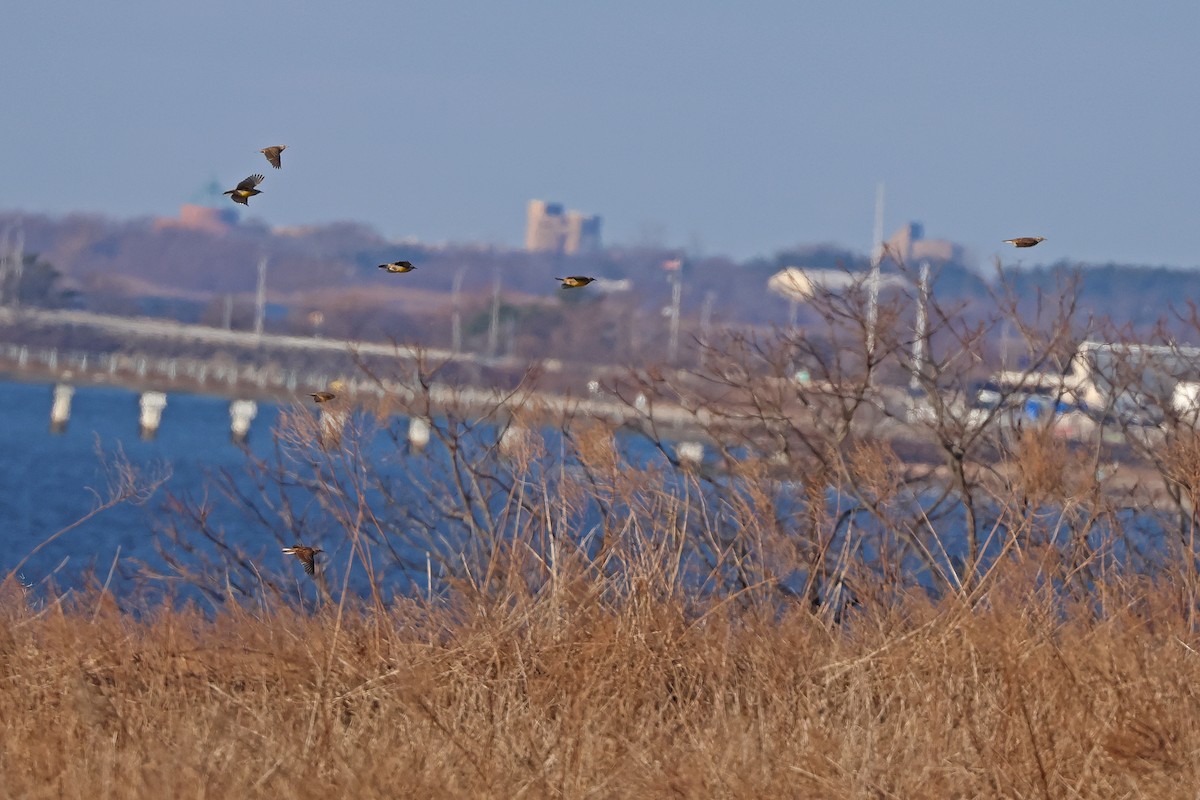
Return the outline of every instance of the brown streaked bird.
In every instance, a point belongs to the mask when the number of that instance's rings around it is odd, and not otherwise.
[[[410,261],[397,261],[379,265],[379,269],[384,269],[390,273],[407,273],[417,268]]]
[[[316,548],[308,547],[298,544],[294,546],[282,549],[282,553],[294,555],[304,566],[304,571],[310,575],[314,575],[316,567],[315,562],[315,558],[316,554],[324,552],[321,548]]]
[[[555,279],[562,282],[562,288],[576,288],[585,286],[594,281],[596,278],[583,276],[569,276]]]
[[[1039,237],[1019,237],[1002,241],[1008,243],[1018,248],[1026,248],[1035,246],[1046,239],[1043,237],[1037,236]]]
[[[281,167],[281,154],[283,150],[287,149],[287,145],[281,145],[264,148],[259,151],[267,158],[272,167],[279,170]]]
[[[325,403],[336,398],[336,394],[329,391],[321,391],[309,394],[317,404]]]
[[[265,180],[263,174],[256,174],[248,177],[239,183],[235,189],[226,191],[222,194],[230,195],[233,201],[248,206],[248,198],[261,193],[255,187]]]

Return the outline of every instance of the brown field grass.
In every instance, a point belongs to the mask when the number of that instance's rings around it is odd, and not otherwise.
[[[0,797],[945,798],[945,797],[1194,798],[1200,785],[1200,437],[1179,430],[1155,441],[1061,443],[1049,426],[985,434],[949,413],[944,403],[918,431],[940,464],[905,464],[872,426],[868,371],[856,391],[813,398],[778,378],[792,373],[796,350],[825,365],[825,386],[848,386],[842,349],[787,339],[775,351],[775,366],[753,381],[743,366],[768,357],[748,339],[712,370],[725,406],[707,406],[716,443],[752,428],[743,452],[723,451],[725,470],[625,456],[616,429],[587,419],[553,444],[534,434],[536,423],[521,424],[522,397],[503,415],[510,427],[479,425],[473,414],[447,412],[424,455],[406,445],[404,429],[362,415],[327,418],[340,428],[299,407],[280,419],[274,459],[253,463],[254,493],[226,485],[225,498],[243,511],[241,541],[254,542],[257,555],[226,540],[213,499],[174,497],[165,506],[162,554],[173,573],[213,604],[206,612],[175,605],[136,613],[119,607],[104,589],[57,599],[28,593],[12,576],[0,586]],[[298,569],[277,552],[301,539],[325,550],[316,588],[284,578]],[[414,568],[399,552],[424,552],[426,584],[390,601],[381,589],[388,567]],[[1152,473],[1164,498],[1161,507],[1146,503],[1126,477],[1119,488],[1112,466]],[[941,366],[925,365],[932,388],[978,337],[964,330]],[[629,396],[684,397],[651,373]],[[138,476],[120,469],[114,500],[138,497]],[[405,401],[408,415],[432,418],[429,392]],[[351,568],[357,565],[372,589],[349,592]],[[291,573],[276,573],[262,554],[268,552]],[[408,382],[428,391],[431,375]]]
[[[535,596],[514,592],[487,600],[465,591],[437,607],[411,601],[383,611],[331,606],[310,616],[286,608],[230,609],[213,617],[179,609],[135,618],[116,610],[105,596],[37,609],[9,582],[0,627],[0,795],[15,797],[1193,797],[1200,782],[1200,649],[1171,586],[1114,587],[1130,599],[1114,612],[1052,604],[1014,570],[972,609],[951,598],[935,604],[913,595],[886,609],[862,607],[836,627],[803,609],[774,614],[725,600],[705,608],[646,582],[631,581],[615,593],[611,579],[561,581]]]

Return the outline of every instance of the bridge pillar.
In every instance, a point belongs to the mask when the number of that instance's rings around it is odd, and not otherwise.
[[[231,441],[238,445],[246,442],[251,422],[257,414],[257,405],[253,400],[237,399],[231,402],[229,411],[231,419]]]
[[[431,436],[431,423],[424,417],[415,416],[410,418],[408,433],[408,440],[412,449],[417,452],[421,452],[429,443]]]
[[[155,438],[161,422],[162,413],[167,403],[167,395],[161,392],[153,391],[148,391],[141,394],[139,402],[140,408],[140,437],[147,440]]]
[[[51,414],[50,429],[52,433],[59,434],[65,432],[69,420],[71,403],[74,392],[74,387],[60,383],[53,388],[53,400]]]

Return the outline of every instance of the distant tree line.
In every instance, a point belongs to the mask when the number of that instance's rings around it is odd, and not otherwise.
[[[760,330],[813,323],[814,310],[768,291],[767,280],[785,266],[863,272],[869,268],[869,256],[828,244],[798,245],[744,261],[659,246],[612,247],[600,252],[574,256],[534,253],[476,244],[434,246],[415,242],[391,242],[366,226],[345,222],[279,231],[250,221],[218,234],[150,220],[116,221],[86,214],[62,217],[0,213],[0,232],[20,230],[28,253],[19,271],[9,270],[0,286],[5,300],[50,307],[73,305],[105,313],[165,315],[185,321],[238,328],[251,324],[258,260],[267,258],[268,331],[343,338],[390,339],[436,347],[459,346],[530,358],[555,357],[611,363],[655,356],[667,334],[674,279],[680,278],[680,341],[690,345],[718,329]],[[1077,294],[1081,314],[1106,319],[1133,338],[1163,332],[1188,335],[1189,298],[1200,295],[1200,271],[1112,264],[1093,266],[1061,262],[1043,267],[1004,270],[1004,277],[960,263],[934,264],[932,290],[939,302],[957,308],[963,319],[981,318],[1002,285],[1017,299],[1020,313],[1035,314],[1041,298],[1078,273]],[[562,292],[554,276],[585,273],[602,281],[582,292]],[[381,275],[378,264],[399,259],[411,260],[419,270],[404,276]],[[885,271],[914,275],[916,265],[884,262]],[[681,260],[679,272],[664,271],[663,262]]]

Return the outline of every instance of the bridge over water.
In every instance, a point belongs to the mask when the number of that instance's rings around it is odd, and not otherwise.
[[[232,437],[243,439],[257,410],[255,401],[308,402],[307,395],[340,380],[340,390],[355,404],[393,397],[402,408],[411,404],[419,391],[425,395],[432,414],[449,407],[504,419],[519,410],[547,420],[560,420],[569,416],[602,418],[617,424],[652,423],[685,439],[701,438],[705,418],[670,404],[655,403],[652,409],[643,396],[631,404],[602,394],[597,380],[588,381],[580,396],[546,391],[524,391],[434,383],[425,388],[366,373],[356,365],[373,358],[411,366],[416,363],[461,365],[519,376],[531,366],[522,360],[385,343],[234,331],[159,319],[118,317],[71,310],[0,309],[0,370],[17,379],[45,381],[55,385],[50,416],[51,430],[63,430],[69,421],[71,400],[76,386],[116,385],[140,392],[140,424],[144,436],[156,434],[169,393],[197,393],[229,397]],[[562,369],[556,361],[534,365],[552,373]],[[420,436],[421,421],[416,423],[412,435]],[[204,351],[204,356],[178,354]]]
[[[432,362],[476,364],[505,369],[522,369],[528,363],[516,358],[411,346],[403,344],[264,333],[226,329],[155,318],[114,316],[74,310],[52,310],[17,308],[0,308],[0,336],[7,329],[21,336],[7,335],[8,340],[45,338],[76,340],[81,333],[95,340],[115,341],[125,348],[146,349],[145,343],[173,345],[177,348],[195,349],[202,346],[234,352],[293,354],[310,359],[324,355],[342,356],[349,353],[406,360],[424,359]]]

